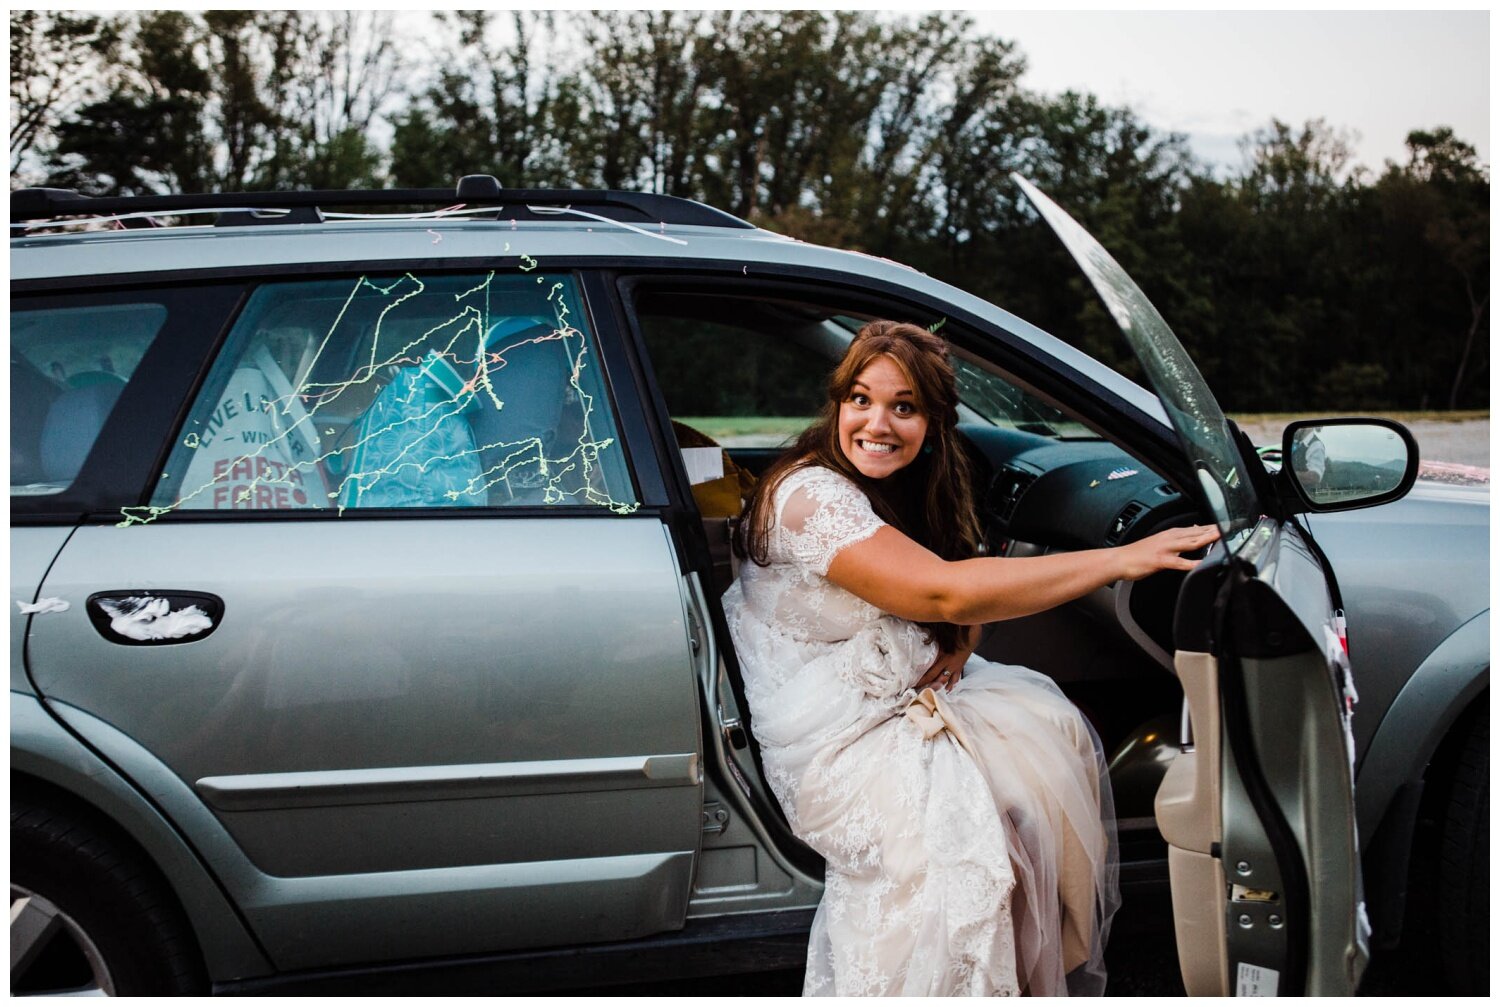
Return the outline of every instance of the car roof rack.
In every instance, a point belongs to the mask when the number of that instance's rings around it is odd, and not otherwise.
[[[370,214],[374,218],[410,216],[435,217],[459,215],[500,220],[554,219],[567,214],[638,225],[689,225],[749,229],[755,225],[694,200],[654,193],[617,190],[552,189],[504,189],[492,175],[465,175],[454,188],[318,190],[268,192],[86,197],[71,189],[27,188],[10,193],[11,235],[60,223],[59,218],[91,218],[118,221],[125,227],[157,227],[152,216],[215,214],[217,225],[317,223],[335,217],[362,216],[329,212],[327,208],[438,207],[437,211],[418,211],[414,214]]]

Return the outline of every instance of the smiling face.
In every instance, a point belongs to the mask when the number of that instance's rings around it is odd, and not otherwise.
[[[928,418],[917,409],[911,382],[890,355],[874,358],[855,380],[848,396],[839,406],[838,426],[839,444],[846,458],[863,474],[872,479],[883,479],[912,463],[922,448],[928,429]]]

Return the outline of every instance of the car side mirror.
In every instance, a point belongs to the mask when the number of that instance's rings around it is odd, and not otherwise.
[[[1300,503],[1298,510],[1325,512],[1355,509],[1387,503],[1404,497],[1415,481],[1419,464],[1418,445],[1409,430],[1395,421],[1372,418],[1341,418],[1296,421],[1284,429],[1280,470],[1277,479],[1283,501]]]

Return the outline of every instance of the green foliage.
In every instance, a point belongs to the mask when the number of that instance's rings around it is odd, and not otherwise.
[[[56,146],[47,181],[93,193],[266,189],[336,183],[340,188],[379,184],[381,156],[367,133],[394,85],[395,51],[379,20],[346,13],[307,14],[295,11],[150,11],[116,23],[119,57],[110,61],[101,80],[105,96],[82,104],[55,129]]]
[[[10,38],[9,48],[11,113],[10,144],[12,178],[29,171],[24,162],[33,151],[51,156],[51,138],[61,115],[80,103],[98,97],[98,71],[117,57],[118,21],[96,15],[65,11],[11,10],[9,18]]]
[[[826,359],[791,343],[770,343],[757,330],[695,319],[654,317],[645,326],[645,340],[655,364],[658,383],[670,412],[675,416],[723,417],[808,416],[815,414],[826,399]],[[735,374],[734,382],[718,380],[715,375]]]
[[[569,135],[577,99],[551,63],[534,61],[536,39],[550,36],[555,25],[551,14],[515,13],[511,19],[511,41],[497,45],[492,40],[492,16],[484,11],[463,11],[436,16],[444,31],[443,60],[435,78],[396,123],[391,155],[391,180],[396,186],[410,187],[453,185],[463,174],[490,173],[512,188],[555,184],[565,162],[560,136]]]
[[[1387,399],[1390,376],[1385,367],[1377,363],[1356,363],[1343,360],[1317,378],[1310,401],[1321,402],[1340,402],[1347,408],[1358,410],[1380,409]]]
[[[1375,253],[1373,296],[1381,316],[1373,322],[1387,339],[1402,346],[1393,374],[1398,375],[1404,401],[1413,402],[1420,408],[1487,405],[1489,289],[1489,178],[1471,146],[1457,139],[1447,127],[1411,132],[1407,137],[1408,163],[1402,167],[1390,163],[1372,190],[1370,231]]]
[[[47,181],[93,193],[293,187],[448,186],[464,173],[491,173],[510,187],[575,186],[653,190],[702,200],[786,235],[899,259],[989,299],[1134,377],[1138,371],[1121,336],[1056,239],[1019,200],[1010,172],[1029,176],[1090,230],[1149,294],[1228,410],[1486,407],[1489,363],[1489,178],[1474,149],[1443,126],[1411,132],[1406,163],[1351,172],[1349,138],[1319,119],[1299,126],[1274,120],[1244,139],[1242,168],[1217,177],[1192,159],[1184,137],[1152,130],[1129,107],[1113,107],[1088,94],[1035,95],[1023,87],[1025,60],[1012,42],[979,34],[962,14],[938,11],[905,21],[856,11],[725,11],[458,12],[433,14],[429,33],[398,51],[390,20],[373,14],[271,11],[148,11],[109,17],[73,12],[16,11],[11,16],[12,185]],[[734,403],[699,403],[702,411],[734,411]]]

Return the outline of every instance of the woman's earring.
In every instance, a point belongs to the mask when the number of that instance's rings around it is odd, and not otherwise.
[[[933,450],[932,442],[928,439],[924,444],[920,452],[925,455],[930,455]]]

